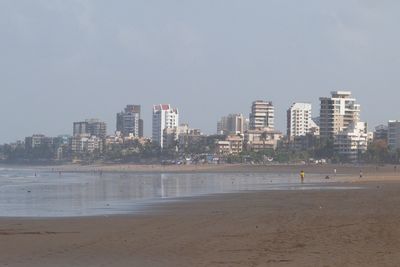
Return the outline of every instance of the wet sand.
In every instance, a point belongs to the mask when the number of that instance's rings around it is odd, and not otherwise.
[[[320,165],[312,164],[308,165],[300,164],[270,164],[262,165],[240,164],[208,164],[186,165],[149,165],[127,164],[116,164],[82,165],[72,164],[67,165],[42,167],[41,169],[65,172],[103,172],[122,173],[126,172],[137,173],[204,173],[211,172],[216,173],[221,172],[225,173],[230,172],[240,172],[244,173],[249,172],[253,172],[287,173],[299,173],[302,169],[309,173],[333,174],[335,168],[338,174],[358,174],[361,169],[366,174],[395,173],[394,165],[379,166],[373,165],[363,165],[359,166],[349,164],[345,165],[333,164],[324,164]],[[396,171],[400,174],[400,165]]]
[[[390,181],[383,181],[381,177],[370,175],[368,179],[375,182],[365,182],[355,178],[350,182],[366,188],[359,190],[311,190],[251,192],[236,194],[227,194],[187,199],[176,203],[162,204],[153,207],[152,212],[140,215],[60,219],[0,219],[0,266],[152,266],[350,266],[400,266],[400,182]]]

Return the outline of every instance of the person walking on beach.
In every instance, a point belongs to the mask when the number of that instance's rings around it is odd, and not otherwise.
[[[301,170],[300,175],[301,183],[304,183],[304,180],[305,174],[304,170]]]
[[[362,178],[363,177],[363,173],[361,169],[360,172],[360,176],[358,177]]]

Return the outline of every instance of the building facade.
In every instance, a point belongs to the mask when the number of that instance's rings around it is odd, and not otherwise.
[[[245,133],[244,138],[244,142],[246,150],[251,151],[255,151],[255,152],[264,150],[271,149],[275,150],[278,146],[279,141],[281,141],[283,137],[283,135],[281,132],[274,130],[270,128],[265,128],[263,129],[249,130]]]
[[[258,129],[269,128],[274,129],[275,112],[274,109],[272,102],[265,101],[261,100],[257,100],[252,103],[251,112],[249,118],[250,118],[250,122],[249,129],[252,130]]]
[[[221,140],[216,142],[216,149],[215,153],[220,156],[225,155],[225,156],[230,155],[238,155],[243,151],[244,143],[244,139],[243,135],[237,135],[231,134],[233,135],[228,135],[226,139],[225,140]]]
[[[312,105],[309,103],[294,103],[287,111],[287,135],[292,141],[294,137],[303,136],[307,135],[307,134],[312,132],[317,135],[319,132],[319,128],[316,123],[312,119]]]
[[[334,148],[337,153],[341,156],[343,160],[350,162],[355,162],[359,160],[361,154],[365,153],[367,151],[368,141],[367,124],[363,122],[358,122],[352,124],[348,127],[334,136]]]
[[[376,141],[381,140],[388,141],[388,125],[378,125],[377,127],[376,125],[373,135],[373,140]]]
[[[116,130],[122,134],[122,135],[127,136],[132,135],[139,138],[143,137],[143,128],[144,126],[143,121],[141,118],[141,106],[139,105],[127,105],[124,110],[116,115],[117,121]]]
[[[96,152],[101,153],[103,150],[103,140],[96,136],[92,136],[89,134],[80,134],[82,135],[77,135],[72,137],[70,140],[70,145],[71,151],[73,155],[77,155],[87,153],[92,153]]]
[[[80,122],[74,122],[73,125],[73,135],[76,136],[89,134],[89,135],[98,137],[103,139],[106,138],[107,132],[107,127],[106,123],[101,121],[97,119],[87,119],[87,120]]]
[[[89,132],[91,136],[95,136],[101,139],[105,139],[107,135],[107,127],[106,123],[101,121],[97,119],[89,119],[88,121],[87,119],[88,125],[88,132]]]
[[[181,124],[180,126],[171,128],[165,128],[163,137],[164,141],[164,148],[173,148],[180,152],[185,152],[189,148],[191,148],[196,145],[202,146],[201,142],[203,141],[205,136],[202,134],[200,129],[194,129],[190,128],[188,124]]]
[[[347,91],[331,91],[331,97],[320,97],[320,116],[319,120],[320,132],[321,138],[328,139],[333,139],[335,135],[347,129],[351,125],[356,124],[360,119],[360,105],[356,103],[356,99],[351,96],[351,92]]]
[[[218,120],[217,127],[217,134],[225,135],[234,134],[243,134],[245,130],[245,126],[246,120],[242,114],[229,114],[229,115],[222,117],[219,122]]]
[[[394,151],[398,149],[400,149],[400,121],[398,120],[390,120],[388,123],[388,136],[387,138],[388,142],[388,146],[390,150]]]
[[[89,134],[88,126],[88,122],[86,121],[83,121],[79,122],[74,122],[73,125],[73,136],[76,136],[84,134]]]
[[[179,123],[179,114],[178,109],[172,107],[168,104],[162,104],[158,105],[154,105],[153,108],[152,131],[152,141],[157,144],[162,148],[164,147],[164,130],[170,128],[178,127]]]
[[[43,147],[51,148],[52,147],[54,143],[54,139],[52,137],[48,137],[44,135],[40,134],[35,134],[31,136],[25,138],[25,149],[28,150]]]

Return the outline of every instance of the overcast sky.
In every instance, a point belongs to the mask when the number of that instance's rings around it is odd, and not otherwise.
[[[50,136],[72,133],[72,122],[94,117],[108,122],[109,133],[115,131],[115,115],[127,104],[141,104],[146,134],[150,134],[152,104],[169,103],[179,108],[182,122],[189,122],[190,126],[201,129],[206,133],[215,133],[218,117],[230,113],[249,113],[251,102],[256,99],[272,100],[277,108],[276,121],[278,129],[285,130],[287,108],[295,101],[313,102],[313,115],[319,114],[318,97],[328,95],[333,90],[351,90],[362,106],[362,119],[368,122],[370,128],[391,119],[400,119],[400,1],[380,0],[303,0],[253,0],[245,1],[223,0],[180,1],[86,0],[0,0],[0,143],[14,141],[35,133],[42,133]]]

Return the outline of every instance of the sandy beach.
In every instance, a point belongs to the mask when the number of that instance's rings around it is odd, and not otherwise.
[[[216,195],[191,198],[172,203],[155,204],[149,213],[125,216],[94,217],[55,219],[0,219],[0,266],[7,266],[166,266],[400,266],[400,212],[400,176],[391,173],[388,166],[387,173],[383,171],[381,175],[366,174],[367,178],[359,179],[355,174],[344,183],[363,187],[356,190],[325,190],[259,191]]]

